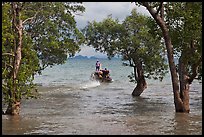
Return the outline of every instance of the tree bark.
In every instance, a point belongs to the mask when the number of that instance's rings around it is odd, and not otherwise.
[[[187,74],[187,71],[185,65],[186,67],[186,63],[183,58],[183,53],[182,51],[181,56],[179,60],[179,70],[178,68],[179,72],[180,88],[180,97],[181,99],[175,104],[181,104],[177,107],[176,108],[176,112],[187,112],[187,114],[190,110],[189,105],[189,78]]]
[[[13,25],[16,30],[17,34],[18,34],[16,40],[17,38],[17,45],[14,45],[14,53],[15,53],[13,69],[12,75],[13,79],[13,89],[10,89],[10,98],[8,106],[6,112],[6,114],[13,115],[18,115],[20,112],[20,98],[16,95],[18,94],[17,85],[17,76],[19,71],[22,55],[22,46],[23,28],[23,23],[21,19],[20,18],[20,9],[17,4],[16,2],[12,2],[11,5],[13,12]]]
[[[142,77],[140,77],[135,88],[132,93],[133,96],[140,96],[143,91],[147,88],[147,84],[145,79],[143,75]]]
[[[136,82],[137,80],[137,84],[136,86],[132,93],[133,96],[140,96],[143,91],[147,88],[147,84],[145,79],[143,70],[142,66],[142,62],[139,62],[139,64],[138,62],[134,68],[134,73]]]
[[[19,115],[20,113],[20,101],[17,101],[13,102],[9,102],[9,104],[5,113],[7,115]]]

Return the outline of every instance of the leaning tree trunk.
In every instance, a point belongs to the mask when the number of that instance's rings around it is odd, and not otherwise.
[[[143,91],[147,88],[147,84],[145,79],[144,76],[140,76],[142,77],[138,77],[137,85],[136,86],[132,93],[133,96],[140,96]]]
[[[142,2],[142,5],[146,7],[149,12],[160,27],[161,28],[165,43],[167,51],[167,55],[170,69],[172,84],[173,89],[174,99],[175,108],[176,112],[189,112],[189,103],[186,102],[189,102],[189,96],[187,92],[184,92],[189,90],[188,85],[185,81],[181,81],[183,88],[181,87],[181,94],[179,91],[179,83],[176,66],[174,62],[173,51],[173,45],[171,44],[171,40],[167,26],[164,21],[163,13],[162,16],[159,16],[159,11],[163,11],[163,6],[161,6],[160,7],[157,11],[152,8],[149,4],[148,2]],[[184,86],[187,86],[187,88],[184,88]],[[181,98],[180,94],[181,95],[182,93],[182,98]],[[164,3],[162,2],[161,2],[161,5]],[[185,99],[185,103],[183,102]],[[182,80],[181,78],[180,80]]]
[[[19,71],[21,59],[22,45],[23,26],[22,20],[20,18],[20,13],[19,8],[17,4],[18,3],[12,2],[11,4],[13,12],[13,25],[17,33],[18,34],[16,39],[17,43],[17,44],[14,45],[14,51],[15,55],[14,59],[13,70],[12,74],[13,80],[13,86],[11,90],[10,88],[9,94],[10,98],[7,109],[5,113],[11,115],[18,115],[20,111],[20,99],[17,92],[17,76]]]
[[[134,68],[134,72],[135,78],[137,82],[137,84],[135,88],[132,93],[133,96],[140,96],[143,91],[147,88],[147,84],[145,79],[143,70],[141,61],[139,64],[138,62]]]

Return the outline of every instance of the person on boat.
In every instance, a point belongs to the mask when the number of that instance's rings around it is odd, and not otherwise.
[[[97,60],[96,65],[96,71],[99,71],[101,66],[101,62],[100,64],[99,60]]]
[[[98,76],[101,80],[103,77],[103,72],[101,71],[98,72]]]
[[[108,71],[106,67],[103,71],[102,69],[103,74],[103,78],[108,78],[109,76],[109,69]]]

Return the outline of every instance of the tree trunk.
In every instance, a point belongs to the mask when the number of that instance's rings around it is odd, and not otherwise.
[[[139,77],[141,78],[137,78],[139,79],[135,88],[132,93],[133,96],[140,96],[143,91],[147,88],[147,84],[145,79],[144,76]]]
[[[145,79],[143,70],[142,66],[142,62],[139,62],[139,64],[138,62],[134,68],[134,73],[136,82],[137,80],[137,84],[136,86],[132,93],[133,96],[140,96],[143,91],[147,88],[147,84]]]
[[[185,57],[183,57],[183,53],[182,51],[181,56],[179,60],[179,70],[178,68],[179,72],[180,86],[180,100],[176,100],[175,104],[180,104],[176,106],[179,106],[177,107],[176,108],[176,112],[187,112],[187,114],[190,110],[189,105],[189,77],[187,75],[186,66],[185,68],[186,64],[186,63],[183,58]]]
[[[9,104],[5,113],[5,114],[10,115],[19,115],[20,113],[20,101],[16,101],[14,102],[9,102]]]
[[[165,43],[167,51],[167,55],[170,69],[172,84],[173,89],[174,99],[175,108],[176,112],[189,112],[189,96],[188,94],[189,90],[189,86],[185,81],[181,81],[185,79],[180,79],[180,82],[182,86],[181,89],[181,94],[179,91],[179,82],[177,73],[176,66],[174,62],[173,51],[173,46],[171,43],[171,39],[169,35],[169,32],[167,26],[164,21],[159,15],[148,3],[149,2],[142,2],[143,6],[145,6],[152,16],[157,23],[160,27],[161,28]],[[182,99],[181,97],[180,95],[182,95]],[[184,74],[183,77],[185,76]],[[186,102],[183,102],[184,101]]]
[[[182,107],[178,107],[176,108],[176,112],[185,112],[189,113],[190,112],[189,101],[189,86],[190,88],[188,81],[188,79],[186,75],[184,75],[180,76],[184,78],[181,78],[184,80],[180,81],[180,95],[182,102]],[[177,102],[175,103],[179,103],[181,102]]]
[[[17,41],[17,45],[14,45],[14,53],[15,53],[13,69],[12,75],[13,79],[13,87],[14,88],[10,89],[10,94],[9,92],[10,98],[9,103],[6,112],[6,114],[13,115],[18,115],[20,111],[20,99],[18,95],[17,84],[17,77],[19,70],[22,56],[21,51],[22,53],[22,46],[23,28],[23,24],[21,19],[20,18],[20,13],[19,8],[17,4],[17,3],[14,2],[10,5],[12,6],[13,14],[13,25],[16,30],[16,31],[18,34],[16,39]]]

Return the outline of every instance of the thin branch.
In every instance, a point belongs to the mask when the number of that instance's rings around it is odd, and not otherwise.
[[[164,22],[164,4],[162,4],[161,9],[161,17],[163,20]]]
[[[191,76],[189,78],[188,82],[191,83],[192,83],[193,79],[194,80],[198,73],[198,68],[201,62],[202,62],[202,58],[200,58],[197,63],[196,62],[193,66],[192,64],[192,72],[193,72]]]
[[[46,6],[42,5],[38,10],[33,17],[28,18],[23,21],[23,25],[26,21],[32,20],[31,21],[37,16],[37,14],[43,10],[43,8],[46,8]]]
[[[5,55],[13,56],[14,58],[15,55],[11,53],[2,53],[2,56],[7,56]]]
[[[40,11],[36,12],[36,14],[32,17],[25,19],[22,24],[23,24],[27,21],[31,20],[31,21],[36,17],[39,12]]]
[[[162,7],[163,3],[164,2],[161,2],[159,8],[157,10],[156,14],[158,14]]]
[[[3,72],[2,71],[2,75],[7,69],[7,68],[11,67],[9,68],[13,69],[13,65],[9,64],[5,62],[5,68]]]

